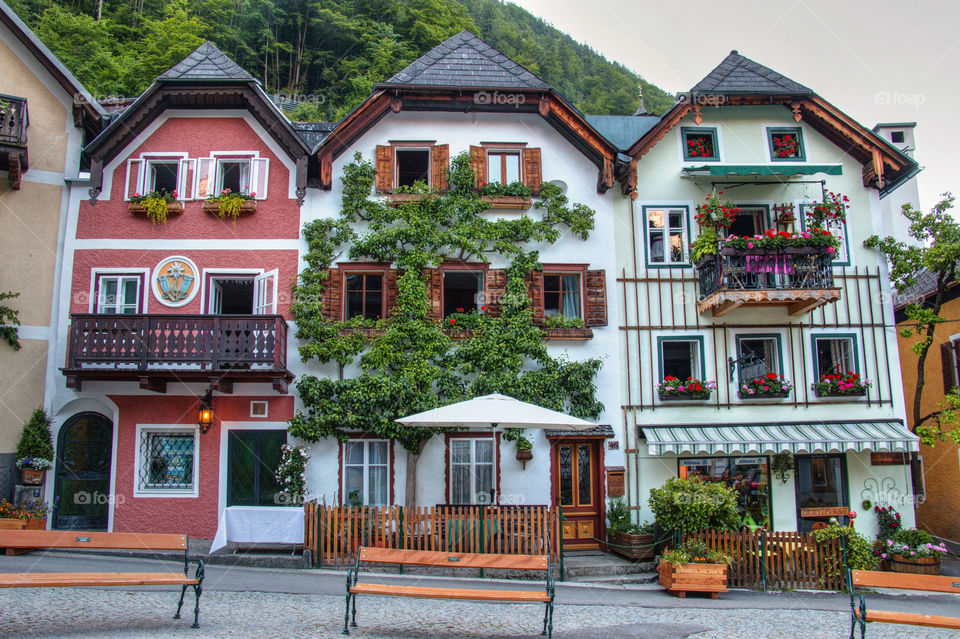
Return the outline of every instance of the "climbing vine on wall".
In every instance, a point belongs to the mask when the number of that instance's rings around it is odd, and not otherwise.
[[[2,302],[5,300],[18,297],[20,293],[12,292],[6,292],[0,291],[0,339],[4,340],[15,350],[20,350],[21,346],[19,339],[18,328],[20,324],[19,315],[19,311],[6,306]]]

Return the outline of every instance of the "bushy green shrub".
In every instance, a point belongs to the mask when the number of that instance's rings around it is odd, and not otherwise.
[[[720,483],[708,482],[695,478],[671,478],[662,487],[651,490],[648,502],[657,522],[663,529],[672,533],[691,533],[706,529],[723,530],[734,530],[739,527],[740,519],[737,507],[737,495],[734,490]]]
[[[50,427],[52,422],[42,407],[34,410],[30,418],[24,425],[16,450],[17,460],[31,458],[52,461],[54,456],[52,438]]]
[[[831,525],[826,528],[811,532],[814,538],[819,544],[834,539],[846,539],[846,551],[849,567],[853,570],[875,570],[879,562],[874,552],[873,545],[866,538],[851,527],[835,525]],[[843,574],[843,563],[835,562],[829,557],[825,557],[823,567],[826,575],[838,576]]]
[[[925,531],[919,530],[915,528],[907,529],[901,528],[893,534],[892,539],[894,543],[905,545],[913,548],[933,543],[934,539],[930,534]]]

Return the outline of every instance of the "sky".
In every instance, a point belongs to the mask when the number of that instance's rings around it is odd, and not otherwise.
[[[510,0],[670,93],[689,90],[733,50],[806,86],[870,129],[878,122],[917,122],[915,158],[925,170],[917,177],[922,208],[931,208],[947,190],[960,194],[960,173],[957,169],[960,146],[960,119],[957,115],[960,87],[960,4],[949,0],[913,0],[909,2],[833,0],[672,0]],[[954,214],[960,216],[960,202]]]

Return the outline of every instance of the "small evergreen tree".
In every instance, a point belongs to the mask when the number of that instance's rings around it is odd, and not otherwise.
[[[16,450],[16,456],[18,460],[27,458],[48,460],[52,462],[54,453],[50,426],[52,422],[43,408],[36,408],[24,426]]]

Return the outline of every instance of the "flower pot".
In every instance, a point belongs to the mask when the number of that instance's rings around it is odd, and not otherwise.
[[[661,562],[658,568],[658,581],[670,594],[682,598],[689,592],[698,592],[709,593],[713,599],[717,599],[719,594],[727,592],[727,565],[723,564],[692,563],[676,564]]]
[[[589,328],[543,328],[546,334],[544,339],[563,341],[585,341],[593,338],[593,331]]]
[[[741,399],[780,399],[789,397],[790,391],[784,391],[777,393],[759,393],[749,394],[742,391],[738,391],[738,397]]]
[[[611,545],[607,547],[616,553],[633,560],[652,559],[655,555],[654,536],[650,534],[633,534],[620,531],[610,533],[610,537]]]
[[[894,554],[890,561],[890,570],[893,572],[913,574],[936,575],[940,574],[940,557],[923,557],[912,561],[909,557]]]
[[[781,214],[778,218],[778,222],[781,224],[787,224],[795,222],[795,215],[791,214]]]
[[[533,453],[532,449],[517,449],[516,454],[516,459],[520,461],[528,461],[533,459]]]
[[[24,485],[42,485],[44,480],[45,471],[33,469],[34,468],[25,467],[21,469],[21,483]]]
[[[866,394],[866,389],[862,389],[858,391],[848,392],[842,392],[834,391],[822,392],[816,389],[814,389],[815,396],[819,398],[833,398],[856,397],[864,397]]]
[[[173,202],[167,203],[166,208],[168,217],[182,214],[184,211],[184,204],[178,200]],[[128,209],[132,214],[140,216],[146,216],[147,210],[145,206],[141,203],[128,203]]]
[[[669,402],[670,401],[706,401],[710,399],[710,396],[704,397],[693,397],[693,394],[689,392],[685,392],[677,394],[665,394],[658,392],[658,396],[661,401]]]
[[[239,211],[239,216],[248,215],[255,213],[257,209],[257,204],[256,200],[244,200],[241,204]],[[201,207],[203,211],[219,216],[220,216],[220,205],[218,201],[214,200],[208,200],[203,202]]]
[[[523,210],[529,209],[532,205],[532,199],[519,196],[482,196],[481,200],[489,205],[493,209],[500,209]]]

